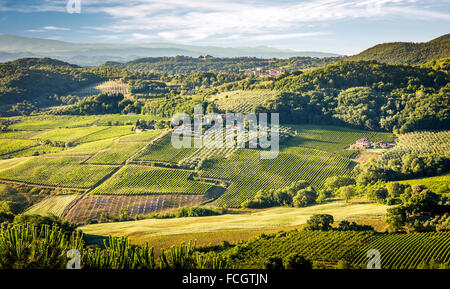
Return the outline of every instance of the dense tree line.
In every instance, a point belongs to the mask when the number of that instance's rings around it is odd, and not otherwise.
[[[301,180],[294,183],[287,187],[279,189],[267,190],[259,190],[254,198],[250,200],[245,201],[240,205],[244,208],[265,208],[275,206],[282,206],[305,207],[316,203],[318,195],[314,188],[305,181]]]
[[[67,94],[76,90],[95,83],[113,78],[122,78],[126,80],[130,78],[136,78],[137,74],[109,67],[104,66],[92,68],[85,68],[56,60],[47,58],[26,58],[0,64],[0,102],[2,105],[0,108],[0,114],[5,115],[14,115],[29,114],[34,111],[37,111],[39,107],[64,104],[74,102],[67,99],[61,99]]]
[[[247,69],[253,69],[258,67],[266,69],[277,69],[281,67],[291,70],[300,70],[321,67],[335,62],[342,58],[336,57],[317,58],[313,57],[294,57],[287,59],[267,59],[251,57],[221,58],[213,57],[209,56],[196,58],[184,56],[177,56],[175,57],[161,57],[141,58],[126,63],[110,62],[104,63],[107,66],[139,72],[166,72],[173,75],[178,74],[182,74],[194,72],[214,72],[223,71],[238,72]]]
[[[126,98],[121,94],[109,94],[103,93],[87,98],[81,100],[75,104],[65,108],[59,111],[60,114],[82,115],[99,114],[130,113],[128,112],[136,113],[140,113],[141,107],[140,109],[141,104],[138,102],[130,100]]]
[[[277,99],[264,102],[257,111],[271,111],[280,112],[283,121],[289,123],[306,123],[339,124],[374,130],[398,131],[404,132],[422,129],[448,129],[450,125],[449,75],[443,71],[438,71],[424,67],[415,67],[404,65],[390,65],[367,61],[342,62],[304,73],[293,73],[273,80],[273,88],[282,91]]]
[[[388,160],[373,160],[367,163],[362,163],[355,168],[358,176],[358,182],[364,184],[379,181],[392,181],[432,176],[444,174],[450,170],[450,157],[436,154],[414,155],[406,154],[401,157]]]
[[[448,214],[450,211],[450,200],[446,197],[434,193],[428,189],[423,185],[413,185],[410,190],[406,190],[401,196],[403,205],[395,207],[389,209],[387,221],[392,231],[397,231],[405,229],[409,231],[450,231],[450,218]]]

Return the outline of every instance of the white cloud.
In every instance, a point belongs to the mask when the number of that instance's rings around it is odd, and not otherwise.
[[[63,27],[48,26],[43,27],[44,31],[45,30],[62,31],[69,31],[72,29]]]
[[[317,36],[326,35],[321,31],[314,31],[322,22],[332,25],[336,21],[359,19],[382,20],[387,19],[439,20],[450,21],[450,10],[441,8],[449,6],[449,0],[301,0],[278,1],[268,0],[128,0],[82,0],[82,13],[92,14],[103,13],[110,17],[111,21],[108,25],[82,28],[98,31],[102,31],[104,35],[114,35],[126,34],[135,40],[163,39],[173,41],[191,42],[198,41],[207,41],[211,39],[245,39],[258,41]],[[24,5],[17,1],[6,1],[9,5],[0,5],[0,11],[40,12],[51,11],[65,12],[66,0],[51,0],[39,1],[35,0],[33,5]],[[47,26],[42,29],[66,31],[70,28]]]
[[[368,18],[368,19],[397,17],[404,18],[425,19],[429,18],[446,20],[450,20],[450,14],[444,11],[436,11],[425,9],[418,5],[418,1],[404,0],[368,0],[364,1],[324,0],[312,0],[300,2],[284,2],[253,1],[249,2],[233,0],[227,2],[214,0],[130,0],[126,2],[115,0],[96,1],[90,0],[85,9],[88,13],[103,12],[116,19],[111,26],[98,28],[114,33],[135,32],[134,39],[152,39],[155,35],[166,40],[196,41],[211,38],[244,38],[256,40],[277,39],[283,39],[316,35],[324,35],[323,32],[311,31],[310,23],[327,22],[346,19]],[[97,5],[101,1],[104,5]]]
[[[330,33],[326,32],[310,32],[308,33],[295,33],[275,34],[267,34],[256,36],[251,36],[247,38],[250,40],[264,41],[273,40],[289,39],[300,38],[316,36],[327,35]]]

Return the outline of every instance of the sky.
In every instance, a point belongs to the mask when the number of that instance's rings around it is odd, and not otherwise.
[[[104,42],[133,43],[166,42],[193,45],[231,47],[265,46],[302,51],[320,51],[351,55],[380,43],[400,41],[425,42],[450,32],[450,0],[364,0],[360,1],[328,0],[288,0],[282,1],[268,0],[133,0],[0,0],[0,34],[9,34],[74,42]]]

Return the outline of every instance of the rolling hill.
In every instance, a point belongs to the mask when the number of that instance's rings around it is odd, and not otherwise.
[[[397,42],[380,44],[366,50],[356,55],[349,57],[349,60],[374,60],[390,64],[408,64],[413,65],[424,64],[432,60],[450,57],[450,34],[447,34],[430,41],[422,43],[402,42]]]

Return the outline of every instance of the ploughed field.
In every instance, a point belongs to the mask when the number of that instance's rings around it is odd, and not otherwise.
[[[305,180],[317,189],[321,189],[327,177],[337,175],[351,175],[355,163],[353,159],[359,152],[344,149],[361,137],[373,141],[393,139],[391,134],[328,126],[302,125],[288,126],[296,133],[281,145],[279,156],[271,160],[260,159],[260,150],[250,149],[173,148],[169,129],[153,129],[137,133],[131,129],[137,120],[161,120],[161,118],[145,115],[58,116],[41,116],[21,117],[10,127],[12,131],[0,134],[0,180],[35,186],[46,186],[62,189],[79,189],[83,193],[71,201],[69,197],[57,200],[58,206],[57,214],[71,220],[84,220],[98,217],[105,211],[113,217],[125,209],[132,216],[145,215],[173,210],[179,207],[203,204],[207,202],[220,206],[239,207],[242,202],[254,197],[258,190],[285,187],[298,180]],[[37,206],[31,211],[43,214],[52,207],[48,200],[41,207]],[[271,97],[266,95],[254,97]]]

